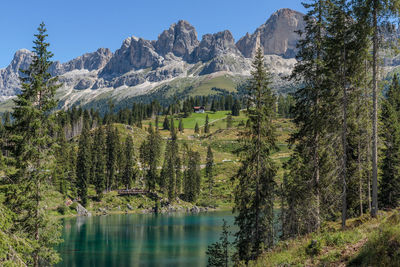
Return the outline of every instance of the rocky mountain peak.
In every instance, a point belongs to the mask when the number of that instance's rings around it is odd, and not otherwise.
[[[100,75],[113,75],[122,74],[134,70],[152,67],[154,68],[161,65],[162,61],[163,61],[162,57],[157,54],[153,45],[150,41],[132,36],[132,37],[125,39],[120,49],[117,50],[105,66]]]
[[[11,71],[17,72],[21,69],[27,69],[32,61],[33,53],[27,49],[21,49],[15,52],[13,59],[7,68],[8,69]]]
[[[13,59],[10,64],[4,69],[0,69],[0,101],[4,100],[20,92],[20,84],[19,79],[20,69],[24,70],[28,69],[32,61],[33,54],[34,53],[26,49],[21,49],[15,52]]]
[[[170,52],[179,57],[187,58],[194,49],[199,43],[197,37],[197,33],[194,27],[188,22],[184,20],[181,20],[176,23],[172,24],[169,29],[164,31],[159,35],[157,40],[155,44],[156,51],[161,55],[165,55]]]
[[[240,52],[235,45],[233,36],[229,30],[225,30],[214,34],[205,34],[202,39],[198,47],[196,47],[192,54],[191,58],[193,62],[203,61],[203,62],[211,60],[211,59],[225,54],[229,54],[240,55]]]
[[[91,53],[87,53],[72,60],[62,64],[57,61],[50,67],[50,73],[57,75],[61,75],[67,72],[74,70],[78,70],[85,69],[89,71],[98,70],[102,69],[108,62],[112,56],[112,52],[107,48],[100,48],[96,51]]]
[[[253,57],[258,46],[261,46],[264,51],[264,54],[273,54],[282,56],[287,58],[291,58],[295,56],[297,51],[296,49],[296,45],[299,39],[299,35],[295,31],[303,30],[305,26],[304,18],[304,14],[287,8],[285,8],[277,11],[262,25],[252,34],[247,34],[238,41],[236,45],[243,55],[249,58]]]

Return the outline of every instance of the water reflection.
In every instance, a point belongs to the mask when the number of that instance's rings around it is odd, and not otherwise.
[[[58,247],[63,260],[58,266],[192,266],[205,266],[207,259],[205,253],[207,246],[217,240],[221,231],[222,219],[226,220],[231,226],[233,222],[233,215],[229,212],[212,212],[200,214],[182,214],[160,215],[151,214],[135,215],[120,215],[98,216],[89,218],[83,217],[63,220],[63,238],[65,242]]]

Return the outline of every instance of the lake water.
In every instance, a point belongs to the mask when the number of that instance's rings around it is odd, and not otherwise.
[[[234,217],[230,211],[193,214],[178,213],[170,214],[130,214],[84,217],[63,219],[63,226],[62,237],[65,241],[57,248],[63,260],[57,266],[188,266],[192,267],[199,266],[205,266],[207,262],[206,250],[208,245],[218,240],[221,232],[222,219],[226,220],[229,225],[233,225]]]

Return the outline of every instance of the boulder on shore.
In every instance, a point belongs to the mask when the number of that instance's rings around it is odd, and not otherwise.
[[[91,216],[92,214],[85,208],[79,203],[77,203],[76,210],[78,215],[81,216]]]
[[[193,206],[190,211],[193,213],[199,213],[200,211],[200,210],[197,206]]]

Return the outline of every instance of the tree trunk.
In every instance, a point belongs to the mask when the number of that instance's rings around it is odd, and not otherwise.
[[[370,213],[372,209],[371,196],[371,173],[369,167],[370,160],[369,157],[371,151],[370,148],[370,137],[368,137],[367,148],[367,154],[366,158],[367,166],[367,191],[368,189],[367,196],[368,206],[368,210]]]
[[[319,184],[320,180],[319,157],[319,134],[318,130],[316,126],[314,126],[315,135],[314,139],[315,143],[314,152],[314,168],[315,176],[314,180],[315,186],[315,191],[316,205],[315,209],[316,219],[316,229],[319,229],[321,224],[320,215],[320,193]],[[317,59],[320,61],[321,57],[320,53],[321,49],[322,36],[321,25],[318,29],[318,33],[317,40],[318,44],[317,51]],[[318,79],[318,86],[316,94],[315,105],[315,118],[317,118],[319,109],[319,94],[318,92],[320,83]],[[319,1],[318,15],[318,19],[319,23],[322,23],[322,1]],[[317,65],[317,69],[319,69],[319,65]]]
[[[40,195],[39,197],[40,191],[40,181],[37,181],[36,184],[36,201],[35,220],[35,239],[39,244],[39,218],[40,200]],[[34,265],[35,267],[39,267],[39,255],[38,251],[35,251],[34,258]],[[38,166],[40,166],[39,164]]]
[[[342,112],[343,112],[342,136],[343,156],[343,168],[342,179],[343,184],[342,203],[342,228],[346,228],[347,210],[347,148],[347,128],[348,106],[347,83],[346,70],[347,72],[346,59],[346,40],[344,35],[343,40],[342,46],[343,44],[342,59],[342,64],[341,69],[342,67],[341,79],[343,94]],[[345,0],[341,3],[344,5]],[[340,18],[344,19],[343,17]]]
[[[373,15],[373,31],[374,29],[373,38],[373,101],[372,132],[372,203],[371,216],[376,218],[378,209],[377,188],[377,177],[378,173],[377,158],[377,119],[378,121],[377,114],[378,106],[377,95],[378,85],[377,78],[378,73],[377,66],[378,40],[377,5],[377,0],[374,0]]]
[[[343,177],[342,175],[343,183],[342,204],[342,225],[343,229],[346,225],[347,209],[347,154],[347,92],[345,84],[343,84],[343,122],[342,135],[343,157]]]
[[[363,198],[362,193],[363,195],[362,188],[362,174],[361,157],[361,141],[359,138],[358,145],[358,159],[357,166],[358,164],[359,182],[359,194],[360,216],[364,215],[363,214]],[[360,135],[361,137],[361,134]]]
[[[259,211],[259,200],[260,202],[259,195],[260,171],[261,159],[260,160],[261,134],[261,123],[260,118],[258,118],[257,125],[257,155],[256,176],[256,193],[255,191],[256,196],[255,200],[256,210],[255,230],[256,234],[255,236],[255,240],[257,243],[257,247],[259,244]],[[260,87],[258,90],[257,103],[257,110],[261,109],[261,91]],[[255,256],[259,253],[256,250],[254,256]],[[257,249],[259,249],[258,246]]]

